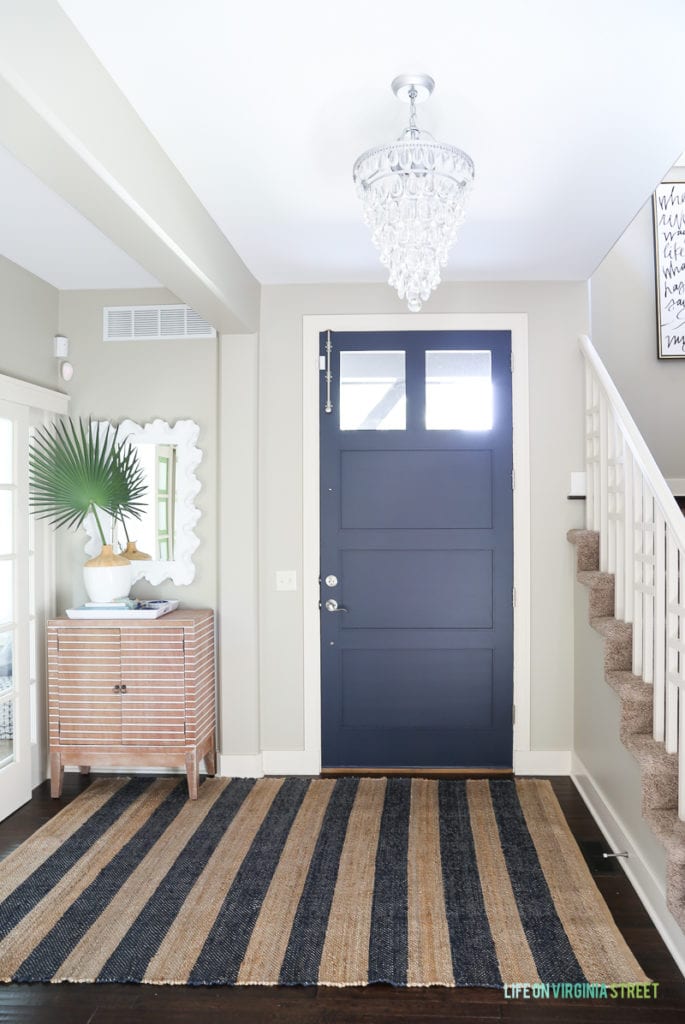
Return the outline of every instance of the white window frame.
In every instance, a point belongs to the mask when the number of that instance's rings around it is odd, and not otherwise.
[[[33,564],[29,552],[28,483],[28,442],[30,429],[48,422],[58,415],[68,413],[69,395],[0,374],[0,413],[14,419],[19,427],[14,439],[16,466],[15,516],[16,544],[13,623],[17,642],[14,654],[15,690],[21,689],[25,712],[18,715],[16,725],[19,737],[15,749],[20,757],[0,770],[17,776],[8,786],[17,807],[30,798],[31,790],[48,776],[46,661],[44,638],[44,621],[55,613],[54,531],[42,521],[34,521]],[[36,735],[30,736],[31,700],[30,660],[36,665],[33,695],[37,721]],[[30,644],[30,618],[35,620],[34,636],[35,650],[31,659]],[[32,571],[35,605],[31,615],[29,594]],[[12,812],[5,806],[0,817]]]

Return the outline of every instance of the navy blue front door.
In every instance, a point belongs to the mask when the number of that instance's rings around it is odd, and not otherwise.
[[[322,759],[324,767],[510,767],[512,763],[513,569],[511,344],[510,332],[330,333],[330,383],[321,372],[321,545]],[[325,357],[327,334],[321,335],[321,354]]]

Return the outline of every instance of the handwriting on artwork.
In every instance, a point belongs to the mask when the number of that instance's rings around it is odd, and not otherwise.
[[[659,184],[654,196],[654,207],[659,333],[659,356],[685,357],[685,181]]]

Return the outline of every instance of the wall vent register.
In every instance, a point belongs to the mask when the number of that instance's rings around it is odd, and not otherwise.
[[[166,340],[183,338],[204,339],[215,339],[217,331],[210,324],[188,305],[173,305],[103,307],[103,341]]]

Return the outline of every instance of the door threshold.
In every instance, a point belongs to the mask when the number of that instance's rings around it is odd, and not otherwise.
[[[347,775],[370,776],[425,776],[488,775],[513,775],[513,768],[457,767],[453,768],[409,767],[400,768],[396,767],[388,768],[370,767],[347,767],[333,768],[321,768],[321,776],[338,776]]]

